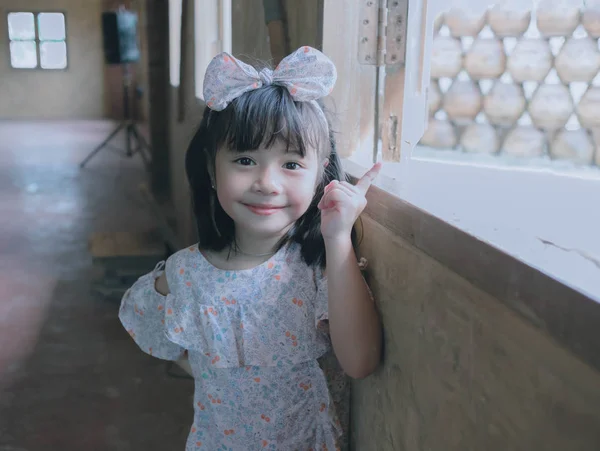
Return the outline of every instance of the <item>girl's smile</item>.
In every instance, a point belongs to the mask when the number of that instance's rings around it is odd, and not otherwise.
[[[281,207],[268,204],[251,204],[243,203],[249,210],[256,214],[260,216],[269,216],[274,214],[284,209],[286,207]]]

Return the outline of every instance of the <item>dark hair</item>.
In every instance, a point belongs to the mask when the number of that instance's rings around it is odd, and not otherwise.
[[[212,185],[217,150],[224,145],[231,149],[243,151],[254,150],[262,146],[269,147],[277,141],[283,141],[288,149],[298,150],[304,156],[308,149],[315,149],[323,158],[328,157],[328,163],[319,180],[315,195],[308,209],[279,243],[280,247],[291,241],[300,243],[302,256],[307,264],[325,266],[325,251],[323,238],[320,231],[320,212],[317,207],[327,185],[334,180],[347,180],[336,150],[334,134],[322,103],[295,102],[285,87],[269,85],[246,93],[234,100],[222,111],[218,112],[206,107],[202,120],[188,147],[185,159],[185,168],[191,190],[192,206],[196,221],[200,248],[216,251],[235,245],[235,226],[233,221],[222,208]],[[356,235],[354,229],[351,235],[354,243]]]

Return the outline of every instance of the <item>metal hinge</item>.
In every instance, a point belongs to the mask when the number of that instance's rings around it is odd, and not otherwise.
[[[358,59],[361,64],[381,66],[404,64],[406,52],[406,38],[408,7],[408,0],[361,0]]]

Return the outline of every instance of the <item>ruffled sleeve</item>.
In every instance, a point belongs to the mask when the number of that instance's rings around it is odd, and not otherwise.
[[[121,302],[119,313],[119,318],[124,327],[142,350],[155,357],[166,360],[178,360],[186,350],[167,338],[165,326],[165,307],[168,296],[166,297],[157,292],[155,288],[155,279],[161,275],[164,262],[160,262],[154,271],[141,277],[125,294]]]

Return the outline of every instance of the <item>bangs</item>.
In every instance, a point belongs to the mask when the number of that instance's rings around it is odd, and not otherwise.
[[[226,145],[230,150],[242,152],[254,150],[261,148],[269,148],[277,142],[283,142],[287,152],[298,152],[304,157],[310,148],[320,154],[329,147],[329,131],[326,118],[319,105],[314,102],[295,102],[285,87],[271,85],[248,92],[236,99],[222,112],[215,114],[211,114],[210,127],[215,129],[216,148]]]

